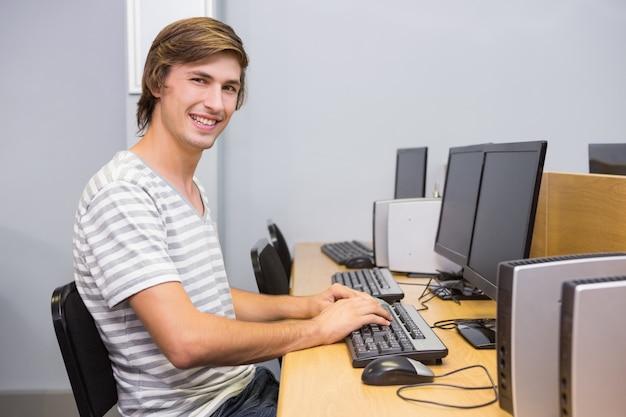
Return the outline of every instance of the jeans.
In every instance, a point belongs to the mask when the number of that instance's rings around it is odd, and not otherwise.
[[[263,367],[257,367],[255,375],[253,379],[243,391],[239,395],[228,400],[215,411],[212,417],[276,417],[279,384],[270,370]]]

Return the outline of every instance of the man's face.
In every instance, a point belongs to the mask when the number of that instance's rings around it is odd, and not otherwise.
[[[235,56],[228,53],[218,53],[198,62],[173,66],[165,80],[163,89],[152,93],[159,98],[152,122],[158,123],[164,129],[163,133],[175,141],[179,147],[193,151],[200,151],[212,147],[220,133],[224,130],[236,108],[238,94],[241,87],[240,82],[241,68]]]

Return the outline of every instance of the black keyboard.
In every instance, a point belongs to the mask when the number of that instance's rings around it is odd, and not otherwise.
[[[397,302],[389,304],[381,300],[381,305],[391,313],[393,319],[390,326],[367,325],[347,336],[345,341],[349,350],[354,368],[363,368],[372,360],[387,356],[406,356],[421,361],[437,361],[448,355],[448,349],[425,321],[413,305]]]
[[[323,253],[332,259],[332,260],[341,265],[345,265],[350,259],[359,258],[369,258],[373,266],[374,264],[374,254],[372,249],[362,242],[355,240],[351,241],[333,242],[322,244],[321,249]]]
[[[368,269],[362,269],[337,272],[331,278],[331,283],[339,283],[356,290],[362,291],[390,303],[400,300],[404,297],[404,293],[393,277],[390,271],[386,268],[370,268]]]

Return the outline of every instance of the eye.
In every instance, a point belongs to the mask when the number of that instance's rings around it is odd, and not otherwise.
[[[224,88],[227,91],[235,93],[237,93],[239,89],[232,85],[225,85]]]
[[[204,84],[205,82],[206,81],[202,78],[198,77],[193,77],[195,78],[191,78],[191,81],[195,83]]]

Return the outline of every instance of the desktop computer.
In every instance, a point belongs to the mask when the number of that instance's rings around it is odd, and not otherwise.
[[[460,267],[434,251],[434,245],[441,207],[441,198],[423,198],[408,200],[398,200],[388,205],[387,234],[388,268],[396,272],[436,274],[440,271],[456,270]]]
[[[472,189],[471,197],[476,199],[472,227],[467,229],[470,233],[463,239],[469,247],[465,246],[467,255],[459,256],[464,261],[462,275],[475,296],[485,296],[498,301],[498,264],[510,260],[525,259],[529,256],[547,143],[543,141],[488,144],[483,147],[482,168],[478,190]],[[457,322],[456,330],[473,346],[480,349],[495,349],[497,325],[492,317],[465,319]],[[444,192],[444,205],[447,196]]]
[[[590,143],[588,146],[589,173],[617,175],[626,175],[626,143]]]
[[[560,407],[559,384],[559,325],[561,310],[561,294],[563,283],[570,280],[619,274],[626,270],[626,253],[597,253],[517,260],[500,263],[498,272],[497,319],[496,343],[498,368],[499,406],[516,417],[553,417],[559,414]],[[594,365],[605,359],[600,357],[589,358]],[[610,333],[617,332],[623,327],[623,323],[617,327],[609,328]],[[621,314],[617,310],[609,314]],[[595,323],[602,322],[600,318]]]
[[[483,294],[465,281],[462,276],[462,267],[466,264],[470,246],[485,156],[485,144],[453,147],[449,150],[444,189],[434,242],[434,252],[448,260],[453,267],[446,269],[441,269],[440,277],[429,284],[430,291],[442,299],[458,301],[464,299],[482,299],[486,298]]]
[[[416,147],[412,148],[403,148],[397,149],[394,194],[394,199],[413,198],[421,198],[425,197],[427,166],[428,147]]]
[[[390,205],[400,202],[409,202],[423,200],[420,198],[414,198],[412,199],[396,199],[380,200],[374,201],[372,217],[373,221],[373,253],[376,267],[389,267],[388,233],[388,217]]]
[[[562,301],[560,339],[560,417],[582,417],[591,416],[616,417],[625,415],[623,400],[621,396],[626,385],[626,362],[623,357],[626,350],[626,333],[624,329],[624,317],[626,313],[626,276],[619,277],[575,280],[564,283],[562,289]]]

